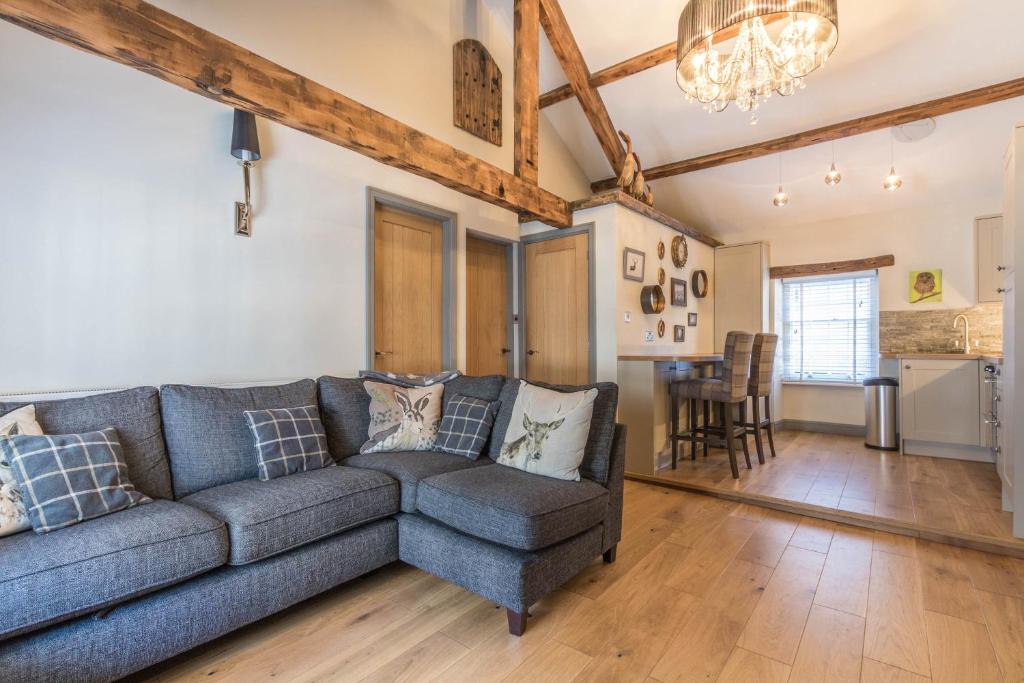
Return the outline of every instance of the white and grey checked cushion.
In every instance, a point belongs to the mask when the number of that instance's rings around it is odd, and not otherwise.
[[[114,427],[99,431],[67,435],[19,435],[0,437],[0,451],[10,464],[23,495],[31,524],[36,533],[44,533],[152,501],[136,490],[130,481],[117,431]]]
[[[302,406],[304,407],[244,411],[244,415],[255,438],[256,443],[259,478],[264,481],[291,474],[322,468],[333,464],[327,445],[326,435],[320,419],[317,406]]]
[[[435,439],[435,448],[443,452],[465,456],[474,460],[478,458],[484,447],[490,434],[497,410],[498,402],[490,402],[459,394],[449,400]]]

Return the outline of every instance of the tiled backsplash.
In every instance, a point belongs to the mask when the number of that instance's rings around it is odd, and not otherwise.
[[[963,338],[962,326],[954,331],[953,322],[957,314],[965,314],[969,320],[972,350],[984,353],[1002,353],[1002,303],[986,303],[967,309],[937,309],[922,311],[880,311],[879,324],[879,344],[881,353],[940,352],[956,351],[955,342]]]

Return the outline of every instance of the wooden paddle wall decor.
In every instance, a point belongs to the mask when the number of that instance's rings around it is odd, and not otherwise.
[[[463,39],[454,45],[453,75],[454,89],[454,125],[497,146],[502,146],[502,74],[496,63],[482,43],[472,39]]]

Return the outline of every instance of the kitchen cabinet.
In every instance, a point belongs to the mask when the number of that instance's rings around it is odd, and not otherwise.
[[[905,440],[983,447],[981,423],[979,417],[982,413],[979,376],[979,360],[954,360],[902,359],[900,373],[901,399],[901,436]]]
[[[723,352],[726,334],[734,329],[753,333],[769,331],[769,265],[768,245],[764,243],[742,244],[715,248],[714,297],[715,306],[714,327],[714,351]]]
[[[1003,285],[1003,216],[988,216],[979,218],[975,222],[976,246],[977,298],[978,303],[989,302],[1002,302],[1002,294],[1000,289]]]

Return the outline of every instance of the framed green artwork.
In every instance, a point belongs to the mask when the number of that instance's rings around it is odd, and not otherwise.
[[[932,269],[931,270],[911,271],[909,275],[909,303],[913,304],[920,303],[937,303],[942,302],[942,269]]]

